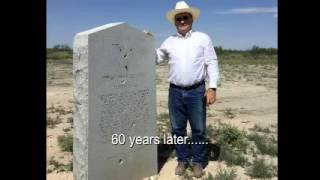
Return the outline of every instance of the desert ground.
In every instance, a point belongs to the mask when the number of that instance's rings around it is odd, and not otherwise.
[[[242,63],[235,64],[219,63],[220,73],[220,77],[219,86],[217,92],[217,101],[207,109],[207,124],[217,128],[222,124],[229,125],[236,128],[240,131],[248,134],[253,133],[257,133],[267,138],[271,138],[277,144],[277,81],[277,63],[248,64]],[[63,150],[61,147],[65,141],[61,140],[61,145],[59,145],[59,139],[72,135],[73,129],[73,90],[72,67],[72,60],[47,60],[47,180],[72,180],[72,153],[67,150]],[[264,159],[268,167],[273,167],[273,175],[268,179],[278,179],[276,170],[277,166],[277,155],[271,155],[267,153],[259,153],[256,148],[252,148],[255,153],[251,157],[250,153],[245,154],[249,163],[243,166],[234,164],[230,165],[223,160],[211,160],[205,170],[205,175],[201,179],[222,179],[227,176],[231,179],[231,171],[235,174],[233,179],[239,179],[243,180],[252,179],[259,179],[259,177],[255,177],[248,172],[253,165],[254,159]],[[159,131],[167,133],[169,131],[167,114],[168,88],[167,76],[169,67],[165,64],[156,66],[156,84],[158,127]],[[147,177],[144,179],[156,179],[160,180],[181,179],[191,179],[190,170],[187,171],[185,176],[175,176],[174,171],[176,164],[176,157],[172,156],[166,162],[161,169],[158,175],[151,177]],[[257,165],[258,171],[265,171],[263,167]],[[68,149],[66,143],[64,148]]]

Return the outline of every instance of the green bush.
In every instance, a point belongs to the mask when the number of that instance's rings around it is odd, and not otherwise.
[[[50,163],[48,164],[53,166],[53,169],[49,169],[48,172],[49,173],[53,171],[57,170],[57,172],[72,171],[73,171],[73,162],[71,161],[67,164],[63,164],[53,159],[55,158],[52,157],[49,162]]]
[[[236,116],[235,115],[232,109],[230,108],[226,108],[224,111],[224,116],[230,119],[232,119]]]
[[[245,152],[248,144],[246,140],[246,136],[245,132],[242,132],[235,127],[227,124],[223,124],[217,131],[217,143],[222,146],[225,145],[229,145],[234,148],[243,152]]]
[[[220,169],[217,173],[212,179],[215,180],[235,180],[237,176],[236,173],[235,169],[232,169],[228,171],[229,170],[224,169],[222,170]]]
[[[273,167],[269,165],[269,166],[265,163],[263,159],[255,159],[253,163],[252,167],[248,168],[247,172],[251,177],[258,178],[271,178],[275,176],[276,174],[276,173]]]
[[[160,113],[157,118],[159,120],[168,120],[169,118],[169,114],[167,113]]]
[[[58,136],[58,144],[62,151],[71,152],[73,151],[73,136],[70,134],[66,135],[62,135]]]
[[[244,167],[244,166],[248,164],[248,159],[245,157],[244,157],[242,152],[237,150],[236,150],[230,146],[226,145],[222,145],[224,146],[220,146],[220,152],[218,160],[221,161],[225,161],[228,166],[237,165]]]
[[[207,138],[210,140],[214,140],[220,148],[220,153],[218,159],[220,161],[224,161],[229,165],[239,165],[243,167],[244,166],[248,163],[248,159],[243,155],[246,151],[248,144],[248,143],[245,132],[239,131],[236,127],[226,124],[220,124],[220,126],[218,127],[214,127],[210,125],[207,128]]]
[[[48,128],[55,128],[58,123],[59,125],[62,121],[62,118],[61,120],[60,116],[59,114],[56,118],[56,119],[51,118],[53,117],[47,116],[47,124],[46,124]]]
[[[271,133],[270,129],[266,127],[264,128],[257,125],[256,124],[253,128],[254,131],[267,133]]]
[[[277,144],[276,144],[274,139],[267,137],[269,136],[264,135],[260,135],[257,133],[252,133],[247,136],[249,140],[254,141],[258,149],[261,153],[262,154],[267,154],[273,156],[277,156]]]
[[[213,139],[216,135],[215,136],[215,131],[216,129],[210,124],[209,124],[206,129],[207,140],[208,139]]]

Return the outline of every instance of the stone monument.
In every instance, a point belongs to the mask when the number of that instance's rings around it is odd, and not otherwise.
[[[111,23],[76,34],[74,41],[73,70],[74,80],[74,92],[75,106],[74,121],[73,170],[75,180],[139,180],[157,174],[157,145],[152,143],[148,145],[144,144],[140,145],[136,144],[130,147],[130,138],[141,137],[149,137],[156,136],[156,105],[155,82],[155,56],[154,39],[141,31],[132,27],[125,23]]]

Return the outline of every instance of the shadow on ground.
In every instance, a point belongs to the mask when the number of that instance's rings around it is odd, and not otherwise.
[[[168,144],[158,144],[157,148],[158,150],[158,173],[159,173],[164,165],[167,161],[172,155],[174,150],[174,145]]]
[[[157,148],[158,152],[158,173],[159,173],[164,165],[168,160],[171,156],[172,157],[176,155],[174,153],[175,149],[174,145],[170,144],[158,144]],[[220,154],[220,148],[218,145],[209,143],[207,146],[207,155],[208,161],[217,161]],[[190,156],[191,154],[191,145],[188,146],[189,152]]]

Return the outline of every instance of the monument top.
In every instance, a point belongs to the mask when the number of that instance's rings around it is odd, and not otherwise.
[[[98,32],[105,29],[116,26],[122,24],[126,24],[123,22],[114,22],[116,23],[111,23],[107,24],[97,27],[84,31],[77,33],[76,36],[81,35],[87,35]]]

